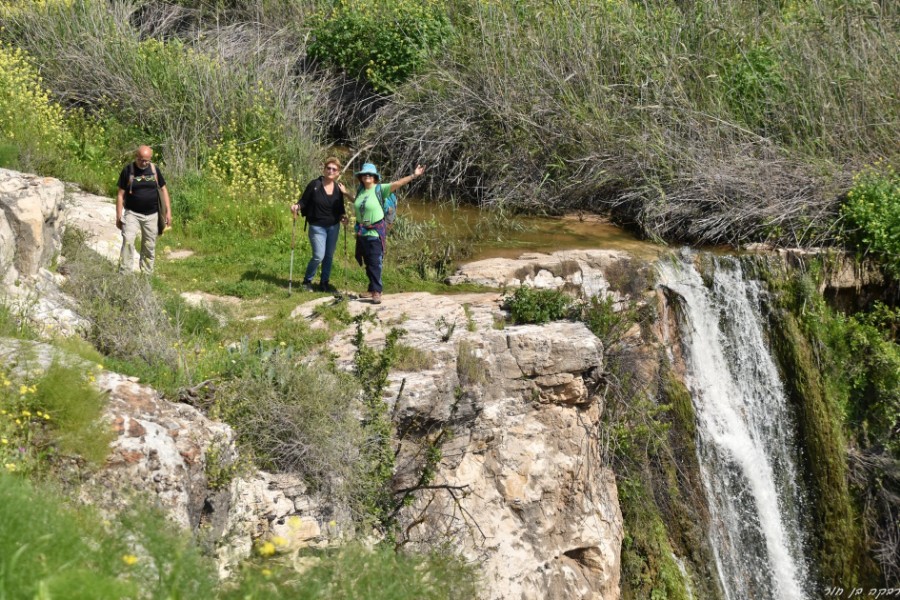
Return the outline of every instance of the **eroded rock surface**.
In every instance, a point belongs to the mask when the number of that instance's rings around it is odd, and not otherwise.
[[[65,190],[62,182],[52,178],[29,175],[0,168],[0,283],[10,284],[19,279],[25,279],[35,276],[41,267],[45,267],[59,250],[62,233],[61,207]]]
[[[446,542],[483,568],[485,596],[491,599],[618,599],[622,521],[613,473],[605,467],[596,436],[603,402],[596,391],[604,356],[600,341],[580,323],[565,322],[497,328],[503,313],[499,294],[470,294],[443,296],[417,293],[388,295],[380,306],[353,300],[347,305],[352,315],[371,309],[376,323],[366,325],[366,342],[380,346],[391,327],[401,327],[407,332],[400,341],[432,356],[432,365],[420,371],[394,371],[387,398],[399,430],[404,432],[399,450],[398,490],[413,484],[420,474],[422,453],[427,440],[443,429],[453,433],[441,447],[442,455],[434,481],[401,516],[402,534],[412,546],[430,547]],[[335,336],[330,346],[339,365],[350,368],[353,352],[351,327]],[[294,316],[316,322],[311,306],[328,301],[320,299],[297,308]]]
[[[463,265],[447,281],[452,284],[470,283],[500,288],[514,288],[525,286],[540,289],[558,289],[574,292],[587,297],[607,293],[611,287],[620,287],[624,284],[633,285],[632,280],[641,285],[639,274],[645,263],[626,252],[617,250],[567,250],[550,254],[526,253],[517,259],[501,258],[488,259]]]
[[[67,226],[74,226],[86,235],[85,242],[87,246],[111,262],[118,264],[122,245],[122,234],[115,226],[116,220],[116,206],[113,199],[101,196],[94,195],[79,191],[72,191],[67,197],[65,205],[65,218]],[[139,258],[138,253],[135,253],[133,269],[137,269]]]

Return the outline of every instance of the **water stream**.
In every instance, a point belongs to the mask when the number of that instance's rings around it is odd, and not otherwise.
[[[793,421],[776,365],[766,344],[760,307],[765,295],[760,282],[745,279],[738,259],[710,256],[711,274],[704,279],[693,264],[693,255],[685,254],[679,260],[659,263],[660,285],[674,293],[679,332],[687,371],[687,384],[691,393],[698,424],[698,451],[702,479],[710,511],[710,538],[722,587],[728,600],[809,600],[808,568],[804,557],[801,521],[802,495],[797,485],[798,471]]]

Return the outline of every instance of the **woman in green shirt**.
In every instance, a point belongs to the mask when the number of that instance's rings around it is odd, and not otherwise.
[[[384,198],[423,174],[425,170],[425,166],[417,165],[413,174],[390,183],[380,183],[381,177],[373,163],[365,163],[356,176],[360,184],[360,189],[354,201],[354,210],[356,219],[357,247],[356,252],[357,260],[364,264],[369,282],[367,292],[360,297],[371,298],[374,304],[381,304],[383,287],[381,279],[385,246],[386,227],[384,211],[378,197]],[[380,188],[376,192],[376,185]]]

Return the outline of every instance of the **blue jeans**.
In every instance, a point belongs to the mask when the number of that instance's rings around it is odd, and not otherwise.
[[[321,281],[326,283],[330,281],[330,276],[333,258],[340,231],[340,222],[330,227],[310,225],[308,235],[312,251],[312,256],[307,266],[304,281],[312,281],[320,263],[322,264]]]
[[[382,279],[383,257],[383,247],[380,237],[361,237],[363,259],[367,276],[369,281],[368,292],[383,292]]]

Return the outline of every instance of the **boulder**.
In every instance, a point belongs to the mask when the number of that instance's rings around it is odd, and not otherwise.
[[[10,284],[18,279],[26,279],[35,276],[41,267],[46,267],[59,251],[61,243],[62,225],[61,211],[65,190],[62,182],[52,178],[20,173],[0,168],[0,283]]]
[[[86,234],[86,245],[93,250],[114,264],[118,264],[122,243],[122,234],[115,226],[116,220],[116,208],[115,201],[111,198],[94,195],[79,191],[74,191],[68,195],[65,205],[65,218],[67,226],[75,227]],[[137,269],[139,257],[135,252],[135,262],[132,268]]]

